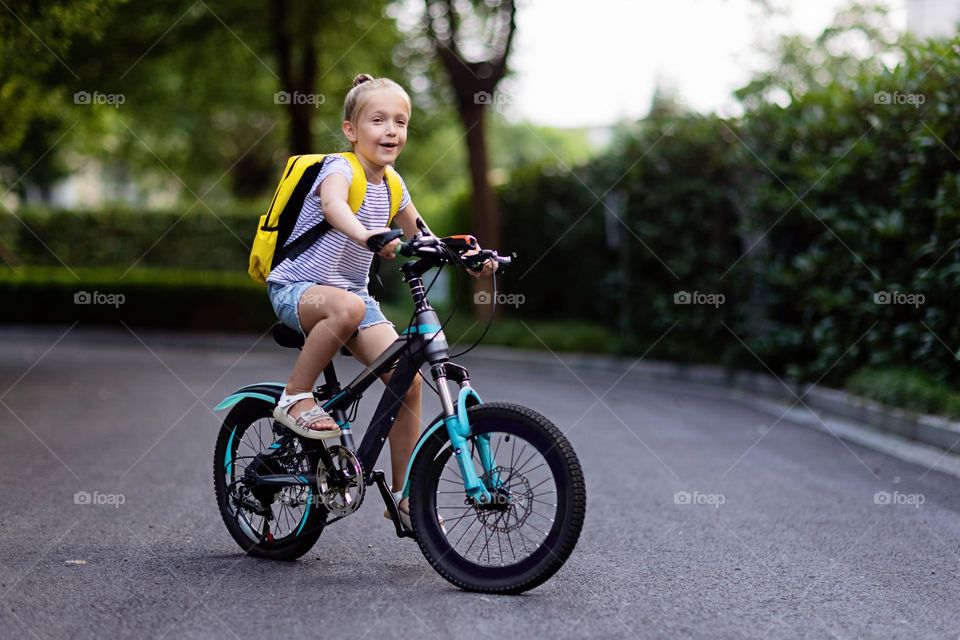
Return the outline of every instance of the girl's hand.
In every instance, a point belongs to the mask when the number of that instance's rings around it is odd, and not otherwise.
[[[400,238],[396,238],[387,244],[377,253],[382,257],[389,259],[395,259],[397,251],[401,242]],[[365,248],[370,237],[392,230],[388,228],[380,228],[367,231],[367,232],[360,243]]]
[[[481,271],[476,271],[473,269],[466,269],[467,273],[477,278],[493,274],[497,269],[499,265],[497,262],[491,259],[484,260]],[[463,253],[462,255],[465,256],[474,255],[480,252],[480,247]]]

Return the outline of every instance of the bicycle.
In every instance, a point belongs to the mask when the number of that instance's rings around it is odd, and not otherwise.
[[[530,408],[508,403],[484,403],[471,385],[467,369],[451,361],[448,345],[436,312],[429,304],[422,277],[430,268],[449,266],[477,269],[488,257],[508,266],[512,259],[487,250],[465,256],[477,243],[471,236],[437,237],[421,233],[399,247],[401,255],[417,258],[400,266],[415,307],[409,326],[379,358],[341,389],[332,361],[324,370],[324,383],[315,389],[314,397],[341,427],[340,441],[303,439],[273,421],[272,412],[285,385],[278,381],[243,386],[220,402],[215,411],[231,408],[220,428],[214,455],[214,483],[219,509],[229,533],[246,553],[263,559],[294,560],[313,547],[325,527],[355,512],[364,501],[367,487],[377,485],[399,537],[413,537],[431,566],[449,582],[465,590],[492,593],[520,593],[540,585],[562,567],[577,543],[585,517],[586,493],[581,465],[568,440],[550,420]],[[409,498],[411,531],[401,521],[398,506],[381,470],[372,470],[408,389],[423,365],[427,364],[443,410],[419,438],[408,465],[402,495]],[[350,429],[361,396],[381,375],[394,371],[358,448]],[[277,322],[273,328],[274,340],[283,347],[302,348],[304,335]],[[374,251],[401,234],[395,230],[370,240]],[[451,381],[460,387],[455,397],[448,386]]]

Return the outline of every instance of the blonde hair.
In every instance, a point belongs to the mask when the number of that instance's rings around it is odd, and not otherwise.
[[[344,120],[353,122],[355,117],[361,112],[365,102],[373,91],[379,89],[388,89],[398,92],[407,102],[408,108],[412,110],[411,100],[401,85],[386,77],[374,78],[368,74],[363,73],[355,76],[351,90],[347,93],[344,103]]]

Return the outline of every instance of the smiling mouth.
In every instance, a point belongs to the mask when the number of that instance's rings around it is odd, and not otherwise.
[[[399,144],[395,143],[380,143],[380,146],[386,149],[392,150],[397,148]]]

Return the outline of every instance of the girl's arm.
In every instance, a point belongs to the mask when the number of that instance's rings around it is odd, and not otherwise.
[[[332,173],[322,181],[318,191],[324,216],[335,229],[343,233],[362,246],[366,247],[366,239],[387,229],[367,230],[353,213],[347,201],[350,184],[347,178],[340,174]]]
[[[394,217],[402,230],[405,237],[411,238],[420,232],[417,221],[422,219],[411,200],[409,204]],[[479,277],[489,275],[497,271],[498,263],[488,259],[484,262],[482,270],[478,272],[470,270],[466,272],[475,277]],[[476,254],[478,250],[471,250],[464,255]],[[428,232],[433,235],[424,221],[423,224]]]
[[[398,212],[394,219],[400,227],[405,237],[409,238],[413,238],[420,230],[417,224],[417,220],[421,220],[428,233],[432,234],[411,200],[406,207]]]

